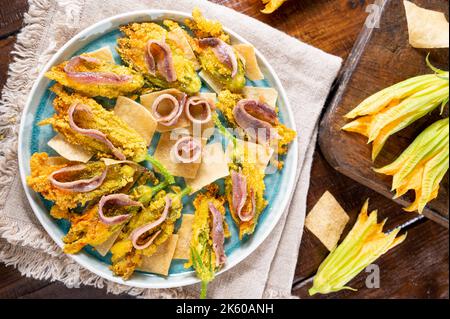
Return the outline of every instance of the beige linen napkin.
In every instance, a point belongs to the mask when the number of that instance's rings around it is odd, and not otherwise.
[[[258,48],[274,68],[286,90],[293,109],[298,132],[299,152],[299,164],[297,170],[298,182],[289,207],[274,230],[259,248],[245,260],[231,270],[217,277],[208,290],[209,298],[239,298],[290,297],[292,284],[303,227],[312,158],[315,145],[318,119],[331,85],[341,65],[341,59],[330,55],[303,43],[258,21],[227,8],[206,1],[170,0],[30,0],[30,8],[25,20],[26,25],[19,35],[14,52],[16,58],[10,67],[9,78],[3,91],[0,107],[0,174],[0,261],[14,266],[24,275],[39,279],[59,280],[69,287],[77,287],[81,284],[107,288],[109,292],[116,293],[124,292],[143,297],[198,297],[200,287],[196,285],[181,288],[160,290],[131,288],[107,281],[82,268],[62,252],[45,232],[33,214],[24,194],[18,173],[17,154],[17,136],[20,116],[28,94],[40,69],[61,46],[79,31],[101,19],[132,10],[151,9],[170,9],[188,12],[198,5],[207,17],[219,19],[225,25],[243,36]]]

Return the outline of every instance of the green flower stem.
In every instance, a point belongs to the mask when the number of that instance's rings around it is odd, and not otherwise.
[[[154,195],[168,186],[170,184],[166,181],[164,181],[154,186],[141,185],[136,189],[137,193],[142,194],[138,199],[142,204],[147,205],[152,199]]]
[[[190,186],[188,186],[185,188],[178,194],[177,195],[181,197],[179,198],[184,198],[182,197],[189,195],[191,193],[192,189]]]
[[[213,115],[213,119],[216,127],[218,128],[220,133],[226,138],[230,140],[233,144],[233,152],[232,157],[234,162],[236,155],[235,153],[237,148],[237,141],[236,137],[229,132],[223,125],[220,120],[217,113],[215,112]]]
[[[207,295],[207,290],[208,282],[204,281],[202,281],[201,284],[201,286],[200,299],[206,299]]]
[[[152,156],[151,155],[147,155],[146,157],[146,161],[150,162],[154,168],[160,172],[164,177],[168,184],[174,184],[175,182],[174,176],[168,172],[168,171],[162,163],[157,160]]]

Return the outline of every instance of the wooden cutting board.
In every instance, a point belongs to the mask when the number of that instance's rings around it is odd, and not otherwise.
[[[384,88],[406,79],[417,75],[431,73],[425,62],[426,54],[430,52],[430,61],[439,68],[448,70],[449,49],[425,50],[412,48],[408,42],[408,36],[407,25],[403,1],[397,0],[378,1],[378,7],[372,7],[372,13],[380,13],[379,28],[370,28],[369,18],[341,72],[334,95],[320,125],[319,140],[321,150],[328,161],[335,169],[362,184],[392,199],[394,193],[390,192],[392,177],[375,173],[371,167],[380,167],[392,162],[396,157],[400,155],[422,130],[441,117],[438,110],[416,122],[409,127],[390,137],[374,164],[371,160],[371,145],[366,143],[366,138],[359,134],[341,131],[341,127],[348,122],[343,116],[366,98]],[[448,202],[449,188],[448,173],[441,184],[438,198],[429,203],[423,213],[427,217],[447,227],[449,223]],[[414,0],[413,2],[422,7],[443,12],[448,16],[449,4],[448,0]],[[414,193],[411,192],[395,201],[406,207],[414,201]],[[444,115],[448,116],[448,106]]]

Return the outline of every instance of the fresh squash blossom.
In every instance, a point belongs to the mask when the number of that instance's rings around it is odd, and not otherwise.
[[[373,211],[368,215],[368,199],[363,206],[356,222],[352,229],[340,245],[333,249],[326,259],[321,264],[313,281],[313,286],[309,290],[309,294],[312,295],[319,293],[324,294],[335,292],[345,289],[354,290],[353,288],[346,286],[348,282],[384,253],[396,246],[405,240],[406,234],[396,237],[400,229],[398,228],[387,234],[382,232],[385,221],[381,223],[377,223],[377,211]]]
[[[408,207],[404,209],[407,211],[417,211],[421,213],[428,202],[437,197],[440,183],[448,170],[449,164],[449,119],[445,118],[436,122],[423,131],[403,153],[392,163],[374,171],[383,174],[393,176],[392,190],[396,191],[396,198],[401,196],[409,190],[415,190],[415,201]]]
[[[448,103],[449,93],[449,72],[440,70],[432,66],[429,62],[427,57],[427,62],[430,67],[435,73],[426,75],[417,76],[406,80],[384,89],[361,102],[357,107],[344,116],[349,119],[354,119],[353,121],[345,125],[342,129],[346,131],[360,133],[368,138],[368,143],[372,143],[372,160],[375,160],[389,137],[399,131],[431,112],[439,106],[442,108]]]

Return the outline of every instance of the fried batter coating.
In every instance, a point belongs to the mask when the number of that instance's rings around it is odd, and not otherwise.
[[[68,233],[63,238],[63,242],[65,243],[64,252],[70,254],[76,254],[87,245],[97,246],[103,243],[110,238],[112,234],[116,232],[121,226],[120,224],[111,226],[105,224],[99,220],[98,209],[98,204],[86,210],[88,211],[80,215],[74,214],[70,217],[71,226]]]
[[[137,71],[144,75],[147,80],[153,85],[163,88],[176,88],[189,94],[194,94],[200,91],[201,85],[201,81],[196,72],[193,63],[185,57],[182,50],[174,43],[170,40],[166,38],[167,34],[167,30],[155,23],[132,23],[119,29],[124,33],[126,37],[118,39],[118,46],[117,50],[124,62]],[[171,49],[175,72],[177,76],[177,80],[173,82],[169,82],[160,75],[153,76],[149,72],[144,58],[146,45],[149,40],[161,40],[164,39]]]
[[[234,127],[237,127],[233,114],[233,110],[236,105],[238,101],[244,98],[241,94],[237,94],[233,93],[228,90],[224,90],[219,93],[218,97],[217,108],[221,111],[228,123]],[[289,145],[296,137],[297,133],[293,130],[287,127],[283,124],[279,122],[274,128],[276,129],[278,135],[277,146],[277,151],[280,156],[287,153]],[[279,165],[281,170],[282,164],[280,160]]]
[[[230,170],[238,171],[241,170],[241,173],[246,177],[247,183],[247,194],[254,193],[256,201],[256,208],[254,217],[249,221],[243,222],[233,209],[232,186],[232,181],[231,176],[228,176],[225,181],[225,191],[229,208],[232,217],[239,229],[239,238],[242,239],[246,235],[251,235],[254,231],[260,215],[267,205],[268,203],[264,197],[265,187],[264,179],[265,175],[263,170],[252,163],[245,161],[245,158],[249,158],[247,154],[244,155],[244,160],[239,163],[230,163]],[[245,211],[251,209],[252,202],[250,197],[248,195],[243,210]]]
[[[225,201],[223,197],[218,195],[218,186],[215,184],[211,184],[207,189],[205,193],[199,193],[193,203],[195,209],[195,213],[192,228],[192,235],[190,244],[191,252],[190,260],[185,265],[186,268],[193,266],[199,279],[206,284],[215,278],[215,272],[219,270],[216,266],[216,256],[213,247],[212,233],[213,219],[209,209],[209,204],[210,202],[220,211],[223,216],[223,225],[225,238],[231,237],[225,218],[225,209],[224,205]]]
[[[125,66],[117,65],[108,61],[97,59],[98,63],[94,63],[85,61],[76,67],[76,72],[104,72],[113,73],[119,75],[126,75],[131,77],[131,80],[125,83],[117,84],[112,84],[80,83],[80,82],[70,78],[64,70],[64,67],[68,64],[68,60],[58,65],[53,67],[45,75],[46,77],[87,96],[93,97],[100,96],[110,98],[117,98],[118,96],[130,94],[140,89],[144,84],[144,80],[141,74]],[[82,56],[90,56],[87,54],[82,54]]]
[[[290,143],[296,138],[297,134],[295,131],[289,128],[283,124],[282,123],[278,123],[276,127],[279,138],[278,141],[278,154],[282,155],[287,153],[289,146]]]
[[[228,123],[234,127],[237,127],[237,123],[235,121],[233,113],[233,110],[236,105],[240,100],[244,99],[244,95],[240,94],[233,93],[228,90],[222,90],[218,95],[218,102],[216,103],[216,107],[221,111]]]
[[[181,29],[187,40],[189,44],[193,50],[196,50],[197,46],[197,42],[195,40],[190,34],[191,33],[187,32],[185,28],[184,28],[178,23],[172,20],[164,20],[163,22],[164,26],[168,28],[169,30],[170,31],[178,29]]]
[[[51,211],[52,216],[56,218],[66,218],[69,216],[67,210],[75,208],[79,205],[83,206],[89,201],[97,199],[104,195],[116,192],[134,180],[135,168],[129,165],[123,164],[113,165],[108,167],[108,171],[105,179],[101,186],[96,189],[89,192],[79,193],[57,188],[50,182],[49,175],[55,171],[74,164],[69,163],[58,165],[54,165],[48,162],[48,153],[34,153],[30,160],[31,175],[27,177],[27,184],[35,191],[39,193],[46,199],[54,202],[56,208]],[[86,179],[100,174],[105,168],[105,164],[100,161],[96,162],[90,162],[86,164],[86,169],[80,172],[72,173],[66,177],[70,180]]]
[[[192,12],[192,19],[186,19],[185,22],[186,24],[192,31],[197,38],[202,38],[213,37],[218,38],[225,42],[229,44],[230,43],[230,39],[229,35],[224,32],[222,25],[219,21],[215,20],[210,20],[204,17],[199,8],[195,7]]]
[[[88,106],[93,115],[83,112],[79,112],[76,117],[77,124],[84,128],[96,129],[104,133],[113,144],[117,148],[124,154],[126,158],[138,162],[143,161],[147,153],[147,148],[145,140],[132,128],[124,122],[112,112],[106,110],[93,99],[75,93],[71,94],[64,91],[60,85],[54,85],[51,90],[58,95],[53,102],[56,113],[51,117],[40,122],[39,125],[52,125],[54,130],[62,134],[66,139],[70,143],[81,146],[92,152],[96,153],[97,157],[113,157],[111,150],[101,142],[88,136],[76,132],[70,127],[69,122],[68,110],[73,103],[79,103]]]
[[[142,250],[135,249],[130,238],[131,233],[139,227],[157,220],[161,215],[164,209],[166,201],[165,198],[167,194],[165,191],[158,192],[151,203],[130,219],[129,223],[125,225],[120,234],[117,241],[111,249],[112,255],[112,266],[110,267],[114,274],[121,277],[126,280],[132,275],[135,269],[139,266],[143,256],[150,256],[154,254],[159,246],[168,240],[174,231],[176,221],[180,218],[183,205],[181,199],[191,191],[188,187],[181,192],[178,187],[174,187],[175,193],[168,194],[172,200],[172,204],[167,217],[165,221],[145,234],[145,239],[143,236],[139,239],[145,241],[158,231],[162,232],[158,235],[150,246]]]
[[[112,256],[111,260],[113,264],[109,267],[115,275],[120,276],[125,280],[129,279],[132,275],[142,260],[142,254],[138,251],[133,248],[132,241],[128,239],[124,239],[116,242],[111,249]]]

